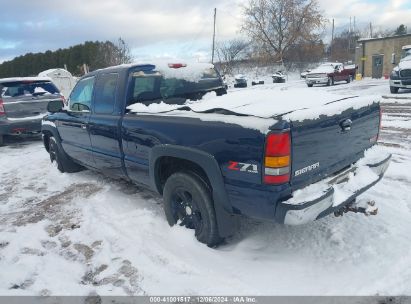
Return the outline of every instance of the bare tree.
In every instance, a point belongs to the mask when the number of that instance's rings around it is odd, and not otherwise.
[[[245,19],[241,30],[246,33],[251,39],[253,43],[258,44],[260,48],[272,56],[274,59],[282,62],[285,57],[288,50],[299,41],[308,41],[317,42],[320,38],[320,33],[323,28],[326,21],[319,10],[319,6],[317,0],[249,0],[248,4],[244,8],[244,15]]]
[[[110,41],[105,42],[100,44],[98,50],[97,54],[94,55],[94,60],[91,65],[97,67],[105,67],[118,65],[127,63],[131,63],[133,58],[132,58],[130,50],[126,42],[120,37],[117,44]]]
[[[117,64],[122,64],[131,63],[133,58],[132,57],[130,49],[127,43],[120,37],[118,40],[118,43],[116,47],[117,59]]]
[[[238,39],[232,39],[234,40],[225,41],[217,44],[217,55],[219,59],[223,74],[231,73],[236,62],[246,50],[249,44],[248,42]]]

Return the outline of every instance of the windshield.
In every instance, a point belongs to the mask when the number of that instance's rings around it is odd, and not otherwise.
[[[183,104],[188,100],[200,100],[207,92],[215,91],[219,95],[223,94],[223,84],[217,73],[213,68],[204,72],[203,78],[196,82],[192,82],[187,80],[175,78],[165,78],[160,72],[152,71],[146,72],[140,71],[132,73],[132,79],[130,88],[128,105],[136,103],[143,103],[147,105],[153,103],[158,103],[162,101],[169,104]]]
[[[406,60],[411,60],[411,47],[410,49],[406,49],[402,50],[402,52],[401,59],[405,59],[404,58],[409,57],[409,59],[407,58],[408,59]]]
[[[59,94],[58,90],[51,81],[46,82],[42,81],[33,81],[27,82],[18,81],[18,82],[0,83],[1,92],[1,96],[6,98],[9,97],[34,96],[55,94]]]

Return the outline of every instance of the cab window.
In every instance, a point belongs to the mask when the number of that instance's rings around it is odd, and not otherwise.
[[[78,112],[91,111],[91,104],[94,85],[95,77],[89,77],[79,81],[73,90],[70,96],[70,110]]]
[[[112,114],[114,110],[114,107],[116,99],[116,95],[118,79],[118,73],[110,73],[108,74],[103,74],[98,77],[96,84],[96,88],[94,108],[97,114]]]

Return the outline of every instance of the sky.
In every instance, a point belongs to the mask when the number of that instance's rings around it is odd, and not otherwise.
[[[185,58],[195,58],[201,61],[206,61],[210,59],[213,25],[213,9],[217,7],[217,42],[242,36],[239,30],[242,20],[242,5],[246,4],[247,0],[135,0],[12,0],[0,0],[0,62],[31,52],[43,52],[71,46],[89,40],[104,40],[116,41],[120,36],[128,43],[136,60],[172,57]],[[357,26],[364,29],[371,21],[375,30],[395,28],[403,22],[411,31],[411,0],[318,0],[324,16],[329,20],[334,18],[337,30],[348,29],[350,16],[355,16]],[[325,41],[330,37],[332,24],[330,20],[324,33]]]

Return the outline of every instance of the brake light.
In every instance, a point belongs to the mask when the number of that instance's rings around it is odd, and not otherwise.
[[[4,103],[3,105],[3,101],[4,100],[0,99],[0,116],[4,116],[6,114],[5,112]]]
[[[187,64],[181,63],[169,63],[168,66],[170,68],[178,69],[180,68],[187,67]]]
[[[376,141],[380,140],[379,139],[382,127],[382,122],[383,110],[381,106],[380,105],[379,117],[380,115],[379,126],[377,137],[377,140]]]
[[[289,131],[282,133],[271,133],[267,136],[266,141],[264,161],[264,175],[263,179],[265,184],[282,184],[286,183],[290,181],[291,161],[291,143],[290,132]]]
[[[65,97],[62,95],[61,94],[61,99],[64,107],[65,106],[67,105],[67,101]]]

